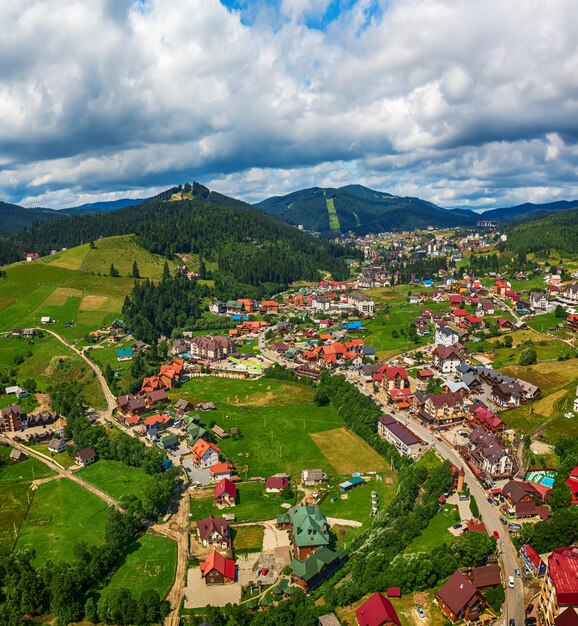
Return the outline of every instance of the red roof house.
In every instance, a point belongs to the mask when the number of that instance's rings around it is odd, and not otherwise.
[[[284,475],[277,476],[272,476],[266,479],[265,488],[266,492],[273,493],[278,493],[286,489],[289,485],[289,477]]]
[[[570,487],[572,494],[572,504],[578,504],[578,465],[570,473],[568,478],[565,483]]]
[[[215,500],[218,505],[225,506],[235,506],[237,493],[235,484],[230,480],[224,477],[215,487]]]
[[[233,559],[229,559],[217,552],[213,550],[206,560],[200,563],[200,567],[201,573],[207,585],[212,584],[224,584],[234,582],[235,578],[236,563]]]
[[[380,593],[374,593],[369,599],[356,610],[355,614],[357,622],[360,626],[389,626],[394,624],[400,626],[400,621],[390,600]]]

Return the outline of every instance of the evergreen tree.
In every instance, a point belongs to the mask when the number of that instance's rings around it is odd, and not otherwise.
[[[111,277],[116,277],[120,276],[120,274],[118,270],[116,268],[112,262],[111,264],[109,273]]]
[[[140,277],[140,273],[136,259],[133,263],[132,271],[131,276],[136,279],[139,279]]]

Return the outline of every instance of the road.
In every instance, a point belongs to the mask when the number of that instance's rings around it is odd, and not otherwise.
[[[508,625],[510,619],[515,619],[517,626],[524,624],[525,608],[523,582],[521,578],[515,578],[515,589],[510,589],[507,585],[508,576],[514,576],[514,569],[521,569],[516,550],[506,529],[500,522],[498,509],[487,501],[487,495],[471,470],[455,450],[445,441],[438,437],[416,419],[407,416],[393,414],[403,423],[407,423],[415,433],[425,441],[430,441],[441,455],[459,468],[463,468],[465,472],[465,480],[478,505],[480,516],[489,532],[498,531],[500,538],[498,542],[506,595],[506,600],[500,623]],[[359,390],[366,395],[371,395],[361,383],[352,383],[357,385]],[[391,407],[384,405],[378,398],[376,402],[385,410],[392,414]]]

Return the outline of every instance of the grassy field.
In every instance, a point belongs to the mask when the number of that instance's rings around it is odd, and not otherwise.
[[[250,526],[241,526],[232,528],[232,533],[234,549],[237,554],[240,554],[252,552],[258,552],[262,550],[265,527],[258,525],[254,525]]]
[[[184,386],[169,393],[172,399],[184,398],[194,403],[211,400],[216,403],[217,409],[201,416],[207,426],[212,420],[227,431],[232,427],[239,427],[241,435],[236,439],[230,438],[217,442],[223,454],[235,463],[242,477],[268,476],[278,472],[285,472],[297,478],[303,468],[313,468],[320,467],[328,473],[335,472],[309,434],[343,427],[343,421],[333,406],[319,407],[312,402],[312,389],[309,385],[264,378],[252,381],[204,377],[187,382]]]
[[[340,230],[340,224],[336,209],[334,203],[334,199],[326,199],[327,208],[329,217],[329,225],[331,230],[338,231]]]
[[[96,408],[105,408],[106,402],[97,379],[93,371],[83,359],[52,336],[47,334],[40,338],[36,338],[29,340],[17,337],[10,337],[6,339],[0,339],[0,366],[14,368],[16,372],[16,382],[22,386],[27,379],[34,379],[37,385],[37,392],[45,392],[53,385],[73,380],[81,383],[84,388],[84,393],[87,403]],[[14,357],[17,355],[24,358],[24,362],[18,365],[14,364]]]
[[[116,344],[112,344],[108,342],[104,342],[91,348],[87,355],[104,371],[109,364],[115,373],[117,383],[121,394],[129,392],[135,380],[131,373],[132,361],[125,361],[119,362],[117,359],[117,350],[121,348],[130,347],[133,342],[123,341]]]
[[[38,487],[27,516],[21,527],[16,548],[33,548],[36,552],[36,563],[42,563],[48,560],[57,561],[72,561],[74,557],[74,546],[81,541],[98,545],[102,543],[104,539],[107,505],[101,500],[75,483],[64,478],[43,484]]]
[[[28,447],[45,455],[51,458],[63,467],[68,468],[76,465],[74,459],[70,456],[66,450],[58,454],[51,452],[48,448],[48,444],[36,444],[28,446]],[[70,446],[69,448],[71,451],[72,449]]]
[[[134,280],[128,277],[134,261],[138,264],[141,277],[160,278],[165,259],[149,253],[137,245],[132,235],[97,240],[94,250],[86,244],[31,263],[21,262],[6,267],[7,277],[0,282],[0,314],[2,322],[2,330],[38,325],[42,316],[51,316],[55,321],[51,328],[68,339],[74,341],[111,320],[120,313],[125,296],[131,291]],[[111,260],[122,276],[115,278],[109,276]],[[73,328],[65,328],[65,322],[73,322]]]
[[[154,477],[146,473],[140,468],[132,467],[117,461],[100,459],[95,463],[81,470],[79,476],[84,480],[95,486],[116,500],[120,500],[123,495],[134,495],[142,499],[144,498],[145,490],[150,483],[154,482]]]
[[[234,513],[236,517],[236,522],[254,522],[274,519],[278,513],[282,511],[281,504],[289,501],[276,494],[266,494],[264,483],[260,482],[237,484],[237,503],[235,507],[224,509],[218,509],[214,504],[214,488],[194,491],[191,495],[190,508],[193,520],[206,519],[211,513],[216,517],[221,517],[223,513]],[[290,504],[295,504],[295,499],[291,499]]]
[[[567,349],[567,345],[558,340],[539,333],[533,330],[520,330],[510,334],[513,340],[513,344],[511,348],[500,347],[496,349],[495,344],[502,339],[498,338],[489,339],[485,344],[489,344],[492,351],[488,356],[492,359],[494,368],[500,368],[517,364],[521,350],[525,348],[527,342],[531,342],[531,347],[536,349],[537,357],[538,361],[556,360],[560,354]]]
[[[518,366],[508,367],[501,370],[508,375],[521,378],[539,386],[542,391],[542,396],[537,401],[499,414],[508,426],[516,429],[527,435],[540,425],[549,422],[544,434],[550,442],[554,442],[557,437],[565,434],[578,436],[578,417],[570,419],[564,418],[563,414],[572,410],[573,401],[576,396],[576,385],[578,381],[578,359],[572,359],[565,361],[549,361],[526,367]]]
[[[50,477],[54,473],[40,462],[33,458],[29,458],[19,463],[12,462],[0,470],[0,547],[12,548],[16,540],[17,533],[26,516],[28,506],[34,495],[29,489],[31,483],[34,478]],[[0,446],[0,456],[8,457],[12,448],[8,446]]]
[[[121,588],[130,589],[134,596],[139,596],[144,590],[155,589],[162,598],[166,596],[174,581],[177,557],[177,545],[173,540],[157,535],[147,534],[132,545],[122,564],[112,577],[103,594],[112,589]]]
[[[414,539],[405,552],[411,553],[414,552],[430,552],[435,548],[444,544],[449,545],[455,540],[455,536],[450,533],[448,529],[452,527],[455,523],[459,522],[459,514],[454,518],[454,507],[450,505],[444,505],[441,512],[434,516],[428,525],[419,536]]]
[[[377,471],[390,468],[384,458],[380,455],[363,440],[352,432],[344,428],[340,428],[311,434],[311,437],[331,466],[337,474],[349,474],[357,472]]]

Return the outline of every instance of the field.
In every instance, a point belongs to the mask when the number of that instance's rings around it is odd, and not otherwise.
[[[331,230],[338,231],[340,230],[340,224],[336,209],[334,203],[334,199],[326,199],[327,208],[328,212],[329,220],[329,225]]]
[[[521,378],[539,386],[542,391],[542,397],[535,402],[499,414],[507,425],[518,430],[527,435],[533,431],[542,424],[549,422],[543,433],[549,442],[553,442],[560,436],[565,434],[578,436],[578,416],[568,420],[563,415],[572,409],[573,401],[576,396],[576,386],[578,379],[578,358],[564,361],[556,361],[544,362],[531,366],[526,367],[518,366],[508,367],[501,370],[508,375]]]
[[[125,495],[134,495],[142,499],[144,498],[146,488],[154,481],[154,477],[145,473],[143,469],[129,466],[117,461],[100,459],[95,463],[81,470],[79,476],[84,480],[88,482],[118,501]]]
[[[233,527],[233,542],[235,553],[240,554],[252,552],[258,552],[262,550],[265,527],[258,525],[253,525],[251,526],[245,526]]]
[[[157,590],[161,598],[165,597],[173,583],[175,575],[177,555],[177,547],[174,541],[165,537],[151,534],[147,534],[131,545],[122,565],[113,575],[103,594],[112,589],[125,588],[131,590],[133,596],[138,596],[144,591],[151,589]]]
[[[264,483],[260,482],[252,482],[248,483],[237,484],[237,503],[234,508],[226,509],[218,509],[214,504],[214,488],[195,491],[191,494],[190,509],[193,520],[205,519],[211,514],[219,518],[224,512],[236,514],[236,522],[254,522],[274,519],[278,513],[282,511],[281,504],[288,502],[292,505],[296,502],[295,498],[289,501],[276,494],[266,494]]]
[[[15,542],[17,532],[26,517],[29,502],[33,497],[33,492],[28,491],[33,478],[41,478],[53,475],[52,471],[35,459],[29,458],[19,463],[11,462],[0,469],[0,529],[0,547],[11,548]],[[0,446],[0,457],[9,457],[11,448],[7,446]]]
[[[415,538],[406,550],[408,553],[417,552],[430,552],[435,548],[445,544],[450,545],[456,538],[447,530],[459,521],[459,515],[454,517],[454,507],[450,505],[444,505],[441,512],[434,516],[426,527],[419,536]]]
[[[16,382],[22,386],[27,379],[34,379],[37,385],[37,392],[45,392],[53,385],[73,380],[81,383],[84,388],[84,393],[87,403],[96,408],[103,408],[106,404],[102,391],[93,370],[75,353],[50,335],[46,334],[41,338],[28,339],[10,336],[6,339],[0,339],[0,365],[16,368]],[[24,358],[23,362],[17,366],[14,362],[15,355]]]
[[[67,450],[64,450],[63,452],[56,454],[48,450],[48,444],[34,444],[32,445],[28,445],[28,447],[45,455],[50,458],[51,458],[61,466],[65,468],[68,468],[76,465],[74,459],[69,455]],[[67,449],[71,450],[74,448],[70,447]]]
[[[224,455],[237,465],[238,471],[243,478],[258,476],[264,477],[283,471],[297,478],[303,468],[313,468],[320,467],[329,474],[335,471],[309,435],[342,427],[344,422],[333,406],[317,407],[312,400],[312,388],[304,384],[264,378],[252,381],[204,377],[191,380],[180,388],[168,393],[172,400],[184,398],[194,403],[201,401],[214,401],[217,409],[201,416],[207,426],[213,421],[226,430],[235,427],[240,428],[240,436],[218,441],[218,445]]]
[[[513,340],[513,344],[512,348],[495,348],[495,343],[502,340],[499,338],[490,339],[485,343],[490,345],[491,354],[489,355],[493,362],[495,369],[517,364],[521,350],[525,348],[525,342],[531,342],[532,347],[536,349],[537,357],[538,361],[556,360],[561,353],[567,349],[567,345],[558,340],[539,333],[532,330],[520,330],[510,334]]]
[[[107,505],[101,500],[75,483],[65,479],[59,479],[40,485],[36,492],[26,519],[21,527],[17,545],[18,549],[33,548],[36,552],[36,563],[42,563],[48,560],[56,561],[72,561],[74,557],[74,546],[81,541],[91,544],[100,545],[104,539]]]
[[[71,341],[76,341],[105,322],[110,321],[120,313],[125,296],[130,293],[134,280],[128,276],[132,271],[132,264],[136,259],[141,277],[156,279],[160,277],[164,263],[164,258],[149,253],[137,245],[133,235],[97,240],[94,250],[87,244],[30,263],[22,262],[5,267],[7,277],[0,282],[0,312],[3,330],[40,325],[41,316],[51,316],[55,321],[50,328]],[[111,258],[121,275],[117,278],[109,277]],[[63,325],[67,322],[74,322],[70,329]]]
[[[388,469],[388,465],[384,458],[380,455],[363,440],[352,432],[344,428],[340,428],[311,434],[311,437],[324,456],[337,474],[350,474],[354,472],[364,472]]]

